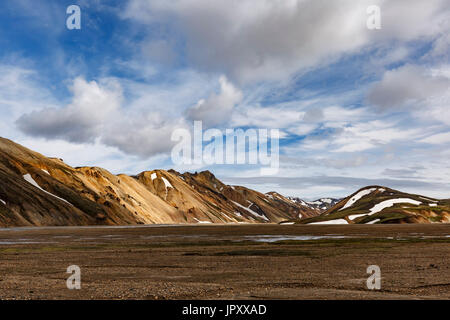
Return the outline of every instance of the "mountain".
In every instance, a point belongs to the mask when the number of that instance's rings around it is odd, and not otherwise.
[[[46,157],[4,138],[0,138],[0,227],[27,226],[121,225],[145,224],[204,223],[276,223],[286,220],[318,216],[319,212],[311,207],[296,203],[280,195],[273,193],[265,194],[240,186],[230,186],[223,183],[208,171],[197,173],[179,173],[173,170],[155,170],[143,172],[135,176],[121,174],[115,175],[102,168],[94,167],[82,167],[74,168],[64,163],[62,159]]]
[[[450,223],[450,200],[440,200],[418,195],[406,193],[385,187],[377,186],[369,186],[359,190],[316,217],[304,219],[296,222],[303,224],[364,224],[405,223]]]
[[[305,201],[297,197],[288,197],[288,199],[304,206],[310,207],[311,209],[315,209],[322,213],[323,212],[331,208],[338,203],[342,199],[328,198],[324,198],[318,199],[314,201]]]

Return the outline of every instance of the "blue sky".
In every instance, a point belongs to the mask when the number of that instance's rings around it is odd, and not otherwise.
[[[450,198],[450,62],[449,58],[450,30],[448,0],[355,1],[291,0],[240,0],[220,1],[202,0],[50,1],[7,0],[0,3],[0,135],[47,155],[61,157],[72,166],[91,165],[102,166],[115,173],[136,173],[157,168],[199,171],[209,169],[227,183],[245,185],[264,192],[273,190],[308,199],[326,196],[345,196],[366,185],[378,184],[431,196]],[[175,166],[170,156],[173,143],[170,138],[173,131],[179,128],[191,129],[194,119],[219,129],[234,128],[280,129],[282,136],[280,143],[280,171],[276,176],[262,177],[258,166],[245,165]],[[370,30],[366,27],[367,7],[375,4],[381,8],[381,30]],[[68,30],[66,8],[73,3],[81,8],[81,30]]]

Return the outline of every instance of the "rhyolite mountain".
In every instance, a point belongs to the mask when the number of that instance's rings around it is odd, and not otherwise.
[[[0,138],[0,227],[35,226],[67,226],[200,223],[276,223],[287,220],[312,217],[321,214],[319,210],[292,201],[276,193],[265,194],[240,186],[232,186],[224,184],[208,171],[192,174],[173,171],[156,170],[143,172],[135,176],[121,174],[115,175],[102,168],[94,167],[82,167],[74,168],[64,163],[62,159],[46,157],[4,138]]]
[[[361,189],[338,203],[318,216],[302,219],[294,222],[304,224],[375,224],[398,223],[450,223],[450,200],[441,200],[419,195],[406,193],[385,187],[377,186],[370,186]]]
[[[364,188],[342,200],[323,198],[312,202],[286,197],[276,192],[262,193],[240,186],[226,185],[208,171],[196,173],[180,173],[173,170],[155,170],[143,172],[133,177],[123,174],[115,175],[102,168],[94,167],[71,167],[58,158],[49,158],[4,138],[0,138],[0,227],[39,226],[131,225],[142,224],[243,223],[352,224],[393,223],[450,223],[450,200],[441,200],[405,193],[385,187],[375,186]]]

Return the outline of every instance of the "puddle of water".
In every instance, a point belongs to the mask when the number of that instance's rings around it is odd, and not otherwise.
[[[99,240],[98,238],[94,237],[84,237],[76,239],[73,241],[86,241],[95,240]]]
[[[324,239],[340,239],[347,238],[349,237],[339,235],[327,236],[314,236],[306,235],[302,236],[280,235],[260,235],[256,236],[246,236],[245,239],[257,242],[266,242],[270,243],[274,242],[290,240],[299,241],[317,240]]]
[[[29,244],[45,244],[56,243],[54,242],[48,241],[50,242],[43,241],[45,242],[39,241],[19,241],[15,240],[17,241],[0,241],[0,245],[12,245]]]

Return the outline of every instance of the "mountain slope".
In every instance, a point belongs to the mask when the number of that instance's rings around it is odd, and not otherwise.
[[[96,167],[71,168],[60,159],[48,158],[6,139],[0,138],[0,227],[23,226],[105,225],[195,223],[257,223],[280,222],[287,219],[295,219],[301,212],[306,217],[316,216],[318,212],[288,200],[272,199],[272,197],[243,187],[236,187],[225,185],[208,171],[194,174],[160,170],[148,171],[133,177],[125,175],[114,175],[106,170]]]
[[[385,187],[375,186],[370,186],[360,189],[355,193],[339,202],[335,206],[316,217],[299,221],[299,223],[306,224],[363,224],[386,223],[450,223],[450,201],[446,200],[440,200],[413,194],[406,193]]]

